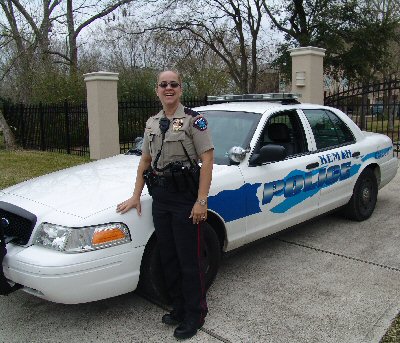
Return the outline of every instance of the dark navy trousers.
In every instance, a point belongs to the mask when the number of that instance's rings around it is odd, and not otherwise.
[[[192,218],[189,218],[192,209],[196,199],[189,191],[179,192],[175,192],[159,186],[154,186],[152,195],[153,199],[152,209],[154,226],[159,245],[161,261],[168,290],[172,300],[173,309],[180,315],[184,315],[185,319],[202,322],[207,314],[206,292],[204,282],[203,247],[203,233],[201,224],[193,224]]]

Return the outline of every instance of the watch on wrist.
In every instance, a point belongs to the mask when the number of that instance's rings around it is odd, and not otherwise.
[[[197,199],[197,201],[196,202],[203,206],[207,205],[207,199]]]

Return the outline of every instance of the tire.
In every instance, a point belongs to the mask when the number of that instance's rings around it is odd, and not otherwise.
[[[149,298],[153,301],[164,304],[170,304],[171,300],[167,291],[164,276],[160,259],[158,244],[157,240],[154,235],[147,245],[143,256],[141,265],[140,278],[138,286],[138,292],[144,296]],[[207,223],[203,223],[204,242],[203,257],[204,261],[205,279],[205,284],[207,291],[212,284],[218,272],[221,258],[221,249],[219,240],[217,235],[213,228]]]
[[[368,219],[372,214],[375,208],[377,200],[378,189],[377,180],[375,175],[372,169],[366,168],[360,175],[356,183],[354,188],[352,197],[348,203],[344,208],[344,213],[346,217],[352,220],[357,221],[362,221]]]
[[[170,304],[171,300],[167,292],[163,273],[160,258],[157,240],[154,235],[149,241],[145,249],[142,260],[140,270],[140,277],[138,287],[138,293],[156,302],[164,304]]]
[[[214,229],[206,221],[203,225],[204,235],[204,246],[203,251],[204,269],[205,273],[204,277],[206,290],[210,288],[215,279],[217,275],[220,264],[221,258],[221,247],[220,242],[216,233]]]

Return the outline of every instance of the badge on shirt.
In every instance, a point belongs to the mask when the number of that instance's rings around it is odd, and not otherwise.
[[[183,119],[174,119],[172,123],[173,127],[173,131],[177,131],[181,129],[183,125]]]
[[[202,131],[206,130],[208,125],[207,121],[204,117],[200,116],[194,121],[193,126],[194,127],[199,130]]]

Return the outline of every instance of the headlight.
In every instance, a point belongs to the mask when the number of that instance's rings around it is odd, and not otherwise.
[[[66,227],[43,222],[39,227],[35,235],[33,243],[48,248],[68,253],[74,253],[91,251],[127,243],[131,241],[129,230],[125,224],[121,223],[112,223],[94,226],[75,228]]]

